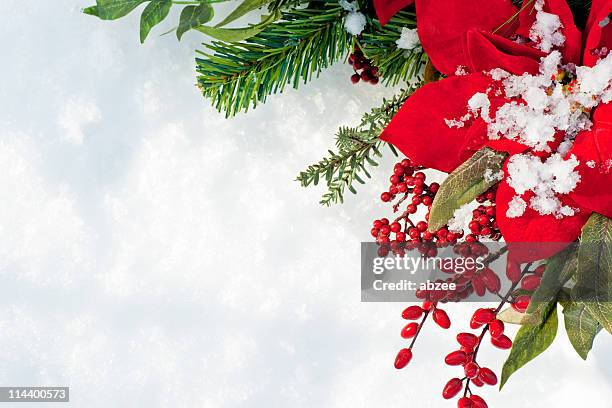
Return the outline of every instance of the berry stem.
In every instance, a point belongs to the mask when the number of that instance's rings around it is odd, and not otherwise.
[[[523,269],[521,275],[521,279],[520,279],[513,283],[506,293],[502,298],[501,302],[495,310],[495,314],[498,314],[510,298],[512,294],[519,285],[521,280],[525,275],[529,273],[529,269],[533,263],[528,263]],[[489,324],[487,323],[484,327],[478,339],[478,342],[474,350],[472,360],[475,364],[477,362],[476,360],[479,349],[482,343],[483,338],[489,329]],[[470,384],[470,380],[468,377],[466,384],[464,393],[464,397],[466,397],[468,392],[472,394],[469,386]],[[504,247],[504,251],[501,250],[494,255],[502,256],[499,252],[506,252],[508,247]]]
[[[422,318],[416,333],[411,342],[408,349],[412,349],[424,325],[424,324],[432,310],[434,309],[433,305],[430,309],[425,311],[423,318]]]

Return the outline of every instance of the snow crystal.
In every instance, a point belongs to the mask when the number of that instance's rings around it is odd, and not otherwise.
[[[493,182],[502,180],[504,176],[504,172],[502,170],[495,172],[491,169],[487,168],[484,173],[484,177],[485,181],[489,182]]]
[[[455,74],[457,76],[463,76],[468,75],[468,69],[466,66],[462,65],[458,65],[456,69]]]
[[[530,190],[534,195],[529,202],[530,207],[542,215],[552,215],[559,217],[573,214],[573,209],[563,205],[557,195],[566,194],[574,190],[580,179],[580,175],[575,169],[580,163],[573,154],[566,160],[556,152],[543,162],[539,157],[528,154],[519,154],[512,156],[508,163],[508,183],[519,196]]]
[[[519,196],[514,196],[510,202],[506,214],[507,218],[515,218],[523,215],[526,209],[527,203]]]
[[[349,11],[346,17],[344,26],[347,32],[355,36],[361,34],[365,27],[367,22],[365,15],[364,15],[357,10],[359,10],[357,2],[350,2],[346,0],[340,0],[339,3],[344,10]]]
[[[589,168],[594,169],[596,165],[595,161],[591,160],[585,163]]]
[[[564,27],[558,15],[548,13],[543,11],[544,0],[538,0],[535,5],[536,13],[536,20],[530,30],[529,38],[536,43],[539,49],[547,53],[551,52],[553,48],[562,46],[565,42],[565,38],[560,30]]]
[[[462,128],[465,126],[465,122],[461,121],[462,120],[448,119],[444,119],[446,125],[450,128]]]
[[[449,231],[454,232],[461,232],[468,228],[468,223],[472,220],[473,214],[473,210],[477,208],[479,204],[474,200],[473,202],[462,205],[461,207],[455,210],[453,216],[448,223],[448,227]]]
[[[418,49],[421,47],[420,42],[417,31],[417,29],[411,29],[407,27],[403,27],[400,38],[396,42],[398,48],[411,51],[412,50]]]
[[[489,110],[491,105],[490,101],[488,97],[485,93],[479,93],[474,94],[469,100],[468,105],[469,109],[475,114],[480,110],[480,115],[486,122],[490,122]]]
[[[366,25],[366,17],[362,13],[358,12],[351,12],[346,16],[345,23],[345,28],[347,32],[353,35],[359,35],[364,29]]]

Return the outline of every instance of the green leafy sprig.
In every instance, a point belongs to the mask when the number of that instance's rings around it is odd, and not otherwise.
[[[343,202],[346,188],[355,195],[356,191],[353,185],[355,181],[361,184],[365,183],[364,178],[371,178],[367,166],[376,167],[378,164],[373,157],[382,157],[381,149],[385,144],[397,157],[397,153],[392,145],[380,140],[379,135],[409,96],[414,92],[415,88],[408,88],[389,100],[384,100],[382,106],[373,109],[362,117],[361,123],[355,127],[341,127],[336,135],[336,152],[329,150],[329,156],[310,166],[299,174],[297,179],[303,187],[318,185],[320,181],[324,180],[328,190],[322,197],[320,203],[328,206],[332,204]]]

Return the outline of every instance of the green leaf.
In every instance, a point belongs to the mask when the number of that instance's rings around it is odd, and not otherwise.
[[[553,303],[545,312],[546,319],[542,324],[535,326],[522,326],[515,338],[510,354],[503,367],[500,385],[500,389],[505,385],[510,376],[527,363],[532,360],[548,348],[555,338],[558,326],[556,303]]]
[[[267,4],[273,0],[245,0],[235,9],[223,20],[214,27],[221,27],[226,25],[249,13],[249,12],[262,7]]]
[[[542,313],[549,308],[551,304],[557,301],[559,293],[567,281],[573,276],[577,269],[577,250],[576,246],[572,245],[564,250],[556,254],[547,261],[546,268],[539,287],[532,295],[525,319],[523,321],[524,324],[541,324],[545,317]]]
[[[103,20],[112,20],[117,19],[123,17],[128,14],[141,4],[149,0],[96,0],[97,6],[98,17]]]
[[[140,26],[140,42],[143,44],[151,29],[165,19],[168,15],[172,4],[172,0],[152,0],[144,9],[141,17]]]
[[[209,36],[222,41],[230,43],[235,42],[240,42],[256,35],[265,29],[269,25],[281,17],[281,11],[276,11],[266,17],[258,24],[252,25],[248,27],[240,28],[222,28],[206,26],[201,26],[195,27],[195,29]]]
[[[178,27],[176,33],[178,40],[180,41],[184,33],[198,26],[206,23],[211,20],[214,14],[213,8],[207,3],[202,3],[196,6],[194,5],[184,7],[181,13]]]
[[[572,345],[581,358],[586,360],[588,354],[592,347],[594,339],[601,329],[601,325],[591,314],[588,310],[585,303],[581,302],[567,302],[563,304],[563,310],[565,326],[568,337]]]
[[[99,17],[99,13],[98,8],[97,6],[91,6],[83,9],[82,12],[85,14]]]
[[[578,251],[578,266],[576,276],[576,283],[571,293],[572,300],[585,303],[587,311],[608,331],[612,334],[612,220],[600,214],[593,213],[583,228]]]
[[[447,224],[450,219],[454,216],[454,212],[462,206],[474,200],[477,196],[485,191],[497,182],[497,180],[491,179],[485,179],[485,171],[489,170],[496,174],[501,170],[506,154],[497,152],[489,148],[485,147],[477,152],[469,159],[452,172],[442,184],[433,202],[429,219],[429,229],[433,231],[437,230]]]

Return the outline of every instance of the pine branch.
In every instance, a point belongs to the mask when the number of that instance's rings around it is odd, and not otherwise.
[[[336,135],[336,144],[337,152],[329,150],[329,156],[310,166],[298,175],[297,179],[304,188],[310,185],[318,185],[321,178],[325,180],[328,190],[322,197],[320,203],[329,206],[335,203],[343,203],[345,188],[354,194],[357,194],[353,184],[356,180],[361,184],[365,184],[364,178],[372,178],[366,167],[370,166],[374,167],[378,165],[373,156],[382,157],[381,149],[386,143],[379,139],[380,134],[405,101],[414,92],[416,86],[400,92],[390,100],[384,100],[382,106],[373,109],[362,117],[361,123],[355,127],[341,127]],[[396,156],[398,155],[392,145],[387,145]]]
[[[402,81],[409,81],[418,76],[427,62],[426,54],[420,49],[409,51],[398,48],[396,42],[401,36],[402,28],[416,28],[416,17],[414,12],[402,11],[394,16],[383,28],[376,19],[369,20],[369,31],[363,33],[359,43],[360,47],[368,59],[372,60],[373,65],[377,67],[384,84],[395,85]]]
[[[205,58],[197,58],[198,84],[204,96],[210,98],[214,106],[220,111],[225,111],[226,116],[232,116],[241,111],[245,111],[261,102],[265,102],[268,95],[283,91],[287,84],[297,88],[301,82],[305,83],[314,77],[318,76],[322,70],[346,55],[350,47],[350,39],[343,27],[345,12],[336,1],[317,1],[317,8],[294,9],[282,12],[282,19],[269,25],[258,34],[242,42],[230,43],[215,41],[208,47],[213,53],[200,52]]]

